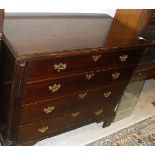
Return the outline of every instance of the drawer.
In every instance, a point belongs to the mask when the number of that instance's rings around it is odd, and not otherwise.
[[[77,123],[81,121],[84,122],[89,121],[90,117],[90,115],[87,109],[81,109],[83,110],[74,111],[70,113],[62,115],[48,119],[45,120],[32,123],[25,126],[20,127],[19,130],[18,138],[17,139],[18,143],[23,143],[21,142],[27,141],[33,139],[37,139],[35,138],[46,136],[46,135],[58,132],[60,132],[68,128],[70,128],[74,126],[74,123]]]
[[[92,122],[94,119],[94,121],[98,119],[103,119],[107,116],[109,116],[114,113],[113,112],[117,102],[113,101],[114,102],[109,101],[105,103],[102,102],[95,105],[91,107],[92,106],[88,106],[84,108],[82,108],[67,112],[61,115],[47,119],[31,123],[21,126],[19,128],[18,136],[17,141],[18,143],[22,143],[22,142],[38,138],[59,132],[60,132],[67,129],[76,127],[78,125],[87,124],[88,122]],[[109,108],[112,107],[114,108]]]
[[[138,81],[145,81],[147,77],[147,72],[149,71],[145,70],[141,71],[136,70],[138,71],[134,72],[131,78],[131,82]]]
[[[103,102],[100,103],[95,105],[95,106],[90,107],[89,110],[91,117],[92,118],[97,121],[98,120],[100,120],[106,117],[109,117],[115,113],[115,110],[120,102],[120,100],[118,99],[112,99],[114,100],[110,100]]]
[[[28,61],[25,74],[26,80],[36,80],[53,77],[54,78],[58,76],[75,73],[90,69],[91,68],[96,68],[108,66],[114,66],[122,64],[136,64],[139,59],[141,55],[144,48],[139,48],[137,49],[133,49],[123,50],[117,51],[119,50],[107,51],[100,51],[96,52],[92,51],[84,52],[80,54],[70,54],[66,56],[66,55],[57,56],[45,57],[33,59]]]
[[[150,79],[155,78],[155,68],[153,68],[151,67],[147,72],[147,79]]]
[[[89,89],[93,89],[97,87],[102,87],[106,85],[117,83],[123,81],[128,81],[135,67],[136,66],[130,66],[126,67],[118,68],[106,70],[100,70],[92,72],[85,73],[77,75],[60,78],[52,80],[48,80],[30,83],[27,83],[25,86],[24,96],[23,99],[23,103],[27,103],[40,101],[42,100],[54,98],[77,92],[85,91]]]
[[[78,93],[80,94],[75,94],[62,97],[49,100],[35,103],[29,104],[25,104],[22,106],[21,115],[21,124],[27,123],[28,122],[32,122],[38,120],[44,119],[56,115],[63,113],[71,109],[77,108],[79,107],[86,106],[89,104],[95,104],[95,103],[107,100],[111,100],[115,98],[120,98],[122,95],[127,83],[121,83],[118,85],[114,85],[103,88],[99,88],[94,90],[88,90],[84,92]]]

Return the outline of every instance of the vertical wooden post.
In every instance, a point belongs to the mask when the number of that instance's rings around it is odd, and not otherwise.
[[[2,9],[0,9],[0,35],[1,35],[3,26],[4,13],[4,10]],[[0,37],[1,37],[1,36],[0,36]]]
[[[145,29],[150,19],[152,12],[152,10],[150,9],[118,9],[116,12],[116,13],[114,18],[118,21],[126,26],[135,32],[140,35]]]

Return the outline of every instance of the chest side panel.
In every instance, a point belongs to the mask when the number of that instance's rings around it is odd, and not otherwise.
[[[1,131],[4,135],[5,134],[4,132],[6,131],[7,119],[9,107],[10,102],[11,98],[11,94],[13,81],[14,72],[15,60],[14,56],[12,54],[9,49],[3,41],[1,41],[1,45],[0,62],[0,94],[0,123]]]

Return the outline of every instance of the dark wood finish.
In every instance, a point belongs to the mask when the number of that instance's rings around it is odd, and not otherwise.
[[[149,67],[147,71],[147,79],[151,79],[155,77],[155,60],[154,60],[149,63]]]
[[[11,128],[9,128],[8,120],[10,107],[11,106],[10,102],[12,102],[11,100],[12,92],[14,77],[15,57],[14,59],[14,57],[7,46],[5,45],[3,41],[2,42],[2,49],[0,57],[0,95],[0,125],[2,134],[6,136],[5,139],[9,133],[7,133],[7,130]]]
[[[24,16],[20,16],[19,14],[14,16],[5,16],[4,28],[3,32],[9,41],[11,45],[15,48],[14,53],[17,57],[22,57],[27,56],[32,57],[40,57],[44,55],[50,56],[51,55],[55,55],[59,56],[59,54],[65,53],[70,55],[73,53],[82,53],[90,49],[95,48],[95,49],[100,47],[104,49],[116,48],[125,47],[134,47],[139,45],[142,46],[143,44],[146,45],[146,41],[138,39],[136,34],[117,22],[113,20],[110,16],[102,14],[82,14],[71,14],[67,15],[63,14],[57,14],[46,16],[46,14],[43,16],[36,16],[32,14],[28,14]],[[118,36],[116,37],[112,34],[117,34]]]
[[[65,77],[58,79],[50,80],[50,79],[42,81],[31,83],[26,84],[24,93],[23,102],[24,103],[28,103],[43,100],[58,97],[62,95],[72,94],[74,92],[86,91],[86,90],[95,88],[96,87],[101,87],[108,84],[111,84],[123,81],[128,81],[135,67],[135,65],[133,65],[128,67],[116,68],[112,69],[103,71],[97,70],[99,71],[93,71],[86,73],[83,74],[66,77]],[[61,85],[61,86],[58,91],[57,91],[53,93],[50,89],[49,91],[49,86],[53,86],[54,84]],[[119,73],[120,75],[117,79],[113,79],[112,74],[117,74],[115,73]],[[86,79],[86,75],[90,75],[93,74],[95,75],[89,80]]]
[[[20,146],[22,145],[26,146],[33,145],[37,142],[46,138],[48,138],[52,136],[56,136],[57,135],[68,131],[71,130],[82,127],[82,126],[93,123],[94,121],[95,120],[91,120],[89,121],[88,121],[83,124],[84,123],[80,124],[74,124],[74,126],[70,127],[64,129],[59,131],[55,131],[54,133],[51,133],[48,135],[40,137],[35,138],[37,139],[30,140],[26,142],[23,142],[16,144]],[[115,113],[111,113],[110,117],[104,117],[104,120],[102,117],[103,124],[103,126],[105,122],[105,127],[109,126],[113,120],[115,116]],[[98,123],[97,121],[96,123]]]
[[[155,68],[151,68],[151,70],[150,68],[147,74],[147,79],[151,79],[155,77]]]
[[[31,60],[27,65],[26,70],[26,79],[29,80],[36,80],[48,78],[52,78],[63,75],[67,74],[71,74],[79,72],[83,72],[83,70],[87,70],[99,68],[106,66],[110,67],[123,64],[123,65],[133,63],[137,63],[141,55],[144,48],[140,48],[134,49],[136,48],[132,48],[127,50],[126,49],[114,50],[108,51],[110,50],[99,50],[97,53],[96,50],[89,50],[84,52],[80,54],[66,55],[62,55],[59,57],[54,57],[54,56],[51,58],[47,57],[40,59]],[[54,69],[54,65],[60,63],[67,64],[67,66],[65,70],[60,70],[58,73],[58,70]],[[120,61],[120,57],[124,55],[128,55],[128,57],[126,61],[122,62]],[[96,62],[93,60],[93,56],[100,56],[100,57]],[[92,55],[92,51],[94,51],[93,53]]]
[[[87,122],[91,120],[97,120],[103,118],[107,116],[108,117],[113,112],[117,102],[110,102],[112,101],[103,104],[103,102],[99,103],[94,106],[90,106],[84,107],[81,109],[74,109],[74,111],[70,111],[59,116],[53,117],[52,118],[36,122],[27,124],[25,127],[25,125],[20,127],[19,132],[19,137],[17,141],[20,143],[27,141],[31,139],[34,139],[38,137],[43,137],[41,136],[47,135],[51,133],[60,131],[66,128],[74,126],[74,124],[85,124],[85,122]],[[46,131],[43,133],[39,132],[38,129],[42,129],[44,127],[48,127],[47,131]],[[98,115],[95,113],[99,111],[102,110],[102,113]],[[78,115],[73,117],[74,112],[75,113],[79,113]]]
[[[59,129],[61,130],[67,127],[69,127],[73,126],[72,118],[69,114],[64,117],[63,115],[57,116],[59,117],[54,117],[48,120],[44,120],[40,122],[36,122],[31,125],[28,125],[24,127],[22,127],[19,129],[18,140],[17,140],[19,143],[27,141],[31,139],[34,139],[38,137],[43,136],[50,133],[51,132],[53,132]],[[47,127],[51,129],[49,131],[44,134],[43,132],[43,134],[38,132],[38,129],[43,127]]]
[[[72,109],[89,105],[90,104],[94,104],[98,102],[115,99],[118,100],[118,98],[120,98],[126,86],[126,83],[124,82],[117,85],[116,84],[114,85],[102,88],[99,88],[82,92],[75,94],[49,100],[35,103],[27,104],[22,106],[21,115],[21,124],[34,121],[43,119],[48,118],[55,115],[58,115],[67,111],[70,109]],[[54,107],[54,110],[51,112],[47,113],[43,110],[45,109],[49,108],[47,107]],[[80,94],[84,94],[84,97],[82,98],[78,95],[82,95]],[[108,97],[107,93],[110,92],[110,94]]]
[[[1,113],[0,126],[0,131],[2,135],[1,140],[5,145],[24,145],[33,144],[39,140],[52,136],[95,122],[106,121],[105,126],[110,124],[113,120],[115,116],[115,107],[119,104],[119,100],[142,54],[146,48],[151,46],[150,41],[140,40],[136,34],[107,15],[85,14],[45,14],[40,16],[25,14],[27,15],[10,15],[5,17],[2,40],[2,44],[0,76],[0,85],[1,89],[0,104]],[[57,73],[53,69],[54,63],[67,63],[68,68]],[[55,113],[48,115],[42,114],[41,108],[55,105]],[[110,87],[113,93],[109,99],[104,99],[102,94],[104,90],[108,91]],[[53,93],[49,90],[49,86],[61,83],[61,88]],[[79,102],[76,95],[87,92],[89,96]],[[48,125],[47,133],[39,134],[37,129]],[[103,56],[96,62],[92,62],[92,55],[99,55]],[[86,80],[86,74],[95,74],[90,80]],[[112,78],[112,72],[121,74],[115,79]],[[120,55],[127,58],[121,63],[119,59]]]

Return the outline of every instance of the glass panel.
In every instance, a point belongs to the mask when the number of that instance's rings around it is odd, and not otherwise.
[[[119,105],[116,112],[116,116],[114,122],[118,121],[131,115],[134,110],[141,92],[144,85],[145,81],[147,77],[147,71],[150,66],[149,65],[152,60],[155,59],[155,48],[147,48],[144,52],[135,70],[134,71],[129,83],[126,88],[122,97]]]

